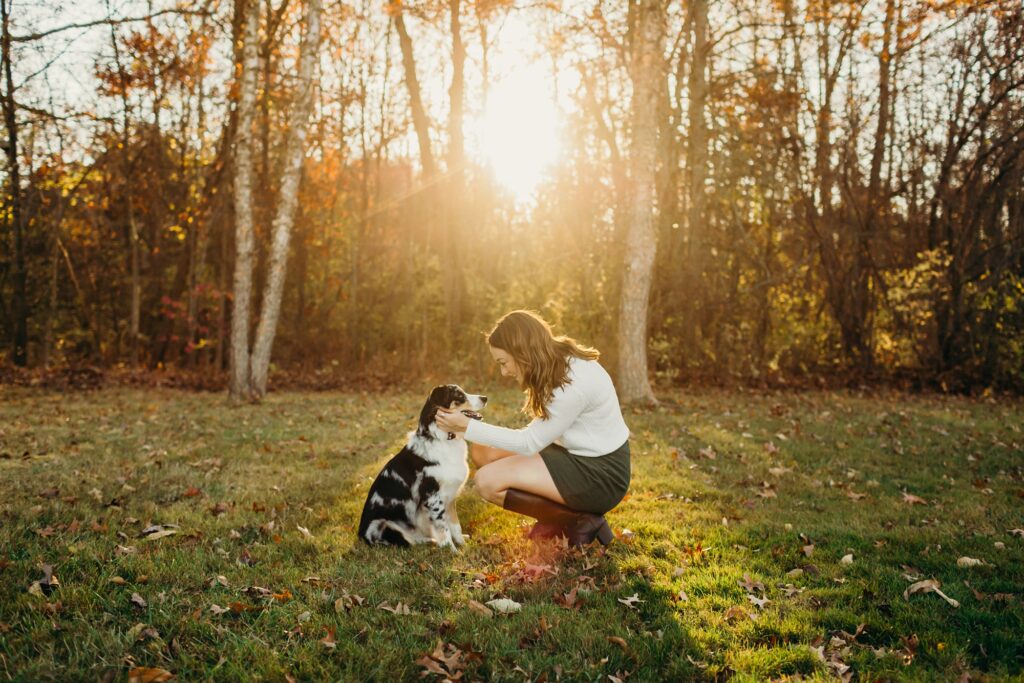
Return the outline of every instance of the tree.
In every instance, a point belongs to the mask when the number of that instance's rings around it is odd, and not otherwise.
[[[631,105],[632,133],[629,164],[631,193],[625,249],[624,270],[620,297],[618,342],[619,362],[618,391],[625,402],[656,403],[648,375],[647,346],[648,304],[657,246],[653,216],[655,211],[658,113],[658,103],[661,96],[664,58],[662,45],[665,31],[666,9],[661,0],[636,0],[629,70],[633,89]]]
[[[285,167],[282,174],[280,197],[273,225],[273,240],[269,266],[270,270],[264,293],[262,308],[252,358],[252,383],[250,388],[254,397],[261,398],[265,395],[272,347],[279,320],[291,233],[297,201],[310,113],[312,109],[314,88],[313,75],[315,64],[319,53],[321,4],[319,0],[307,0],[306,26],[300,49],[297,100],[289,127],[289,132],[285,150]]]
[[[235,7],[244,14],[242,62],[239,78],[239,90],[237,111],[238,123],[236,131],[234,157],[234,200],[236,247],[233,289],[233,305],[231,321],[231,371],[229,394],[235,401],[249,398],[252,393],[250,370],[249,333],[254,248],[252,198],[252,165],[253,133],[258,67],[259,0],[241,0]]]
[[[7,136],[4,146],[8,162],[10,191],[10,226],[14,236],[14,282],[12,302],[13,331],[12,338],[13,359],[16,365],[23,366],[27,365],[28,336],[27,332],[28,310],[26,284],[27,278],[24,241],[24,229],[19,158],[17,111],[12,74],[10,15],[12,0],[0,0],[0,10],[2,17],[2,59],[4,87],[4,94],[1,101]]]

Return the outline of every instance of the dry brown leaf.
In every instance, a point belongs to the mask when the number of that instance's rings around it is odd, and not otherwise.
[[[336,648],[335,631],[329,627],[325,627],[326,632],[327,630],[327,635],[318,641],[327,648],[332,650]]]
[[[965,556],[963,556],[957,559],[957,566],[961,568],[968,568],[986,565],[983,561],[978,559]]]
[[[490,608],[483,604],[475,600],[471,599],[468,602],[469,608],[485,616],[489,617],[493,616],[493,612]]]
[[[902,502],[912,505],[918,504],[921,505],[926,505],[928,504],[926,500],[917,496],[904,491],[902,494]]]
[[[754,617],[741,607],[737,606],[733,606],[726,610],[723,615],[723,618],[728,621],[739,618],[747,617],[753,619]]]
[[[174,679],[175,675],[168,671],[160,668],[137,667],[130,670],[128,674],[128,683],[162,683]]]
[[[130,600],[130,602],[140,608],[145,608],[148,606],[146,600],[142,596],[137,593],[132,593]]]
[[[388,611],[398,615],[409,615],[411,612],[409,606],[401,602],[397,602],[393,607],[386,601],[379,604],[377,608],[384,611]]]

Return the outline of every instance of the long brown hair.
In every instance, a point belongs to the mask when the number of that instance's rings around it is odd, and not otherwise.
[[[535,312],[523,310],[515,310],[504,315],[487,335],[487,342],[493,347],[503,350],[510,355],[523,373],[522,386],[527,396],[522,410],[529,414],[546,418],[550,417],[545,405],[552,399],[554,390],[568,382],[569,356],[590,360],[597,360],[600,354],[597,350],[580,344],[570,337],[553,335],[549,324]]]

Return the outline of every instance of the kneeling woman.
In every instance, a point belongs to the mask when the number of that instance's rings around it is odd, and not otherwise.
[[[529,311],[513,311],[502,317],[487,337],[490,352],[504,376],[516,378],[526,394],[524,411],[535,417],[526,428],[515,430],[472,420],[457,412],[439,410],[436,423],[443,429],[464,434],[473,445],[471,456],[479,468],[475,478],[481,497],[506,509],[538,519],[529,537],[534,538],[565,534],[571,545],[582,546],[597,539],[606,546],[614,537],[603,516],[624,498],[630,482],[629,434],[611,378],[598,362],[599,352],[564,336],[553,337],[549,324]]]

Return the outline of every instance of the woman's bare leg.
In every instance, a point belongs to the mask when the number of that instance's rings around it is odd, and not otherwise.
[[[565,504],[543,460],[539,454],[503,458],[481,467],[476,474],[475,481],[480,495],[487,501],[503,507],[506,489],[512,488],[529,492],[559,503]]]
[[[504,458],[517,455],[513,452],[472,442],[470,445],[470,456],[476,467],[481,468],[489,464]]]

